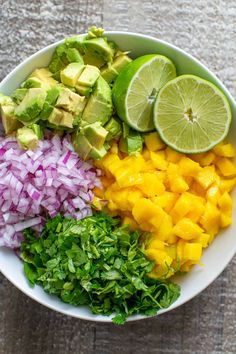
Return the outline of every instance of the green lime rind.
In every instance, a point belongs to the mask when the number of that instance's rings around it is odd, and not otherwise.
[[[154,106],[154,122],[156,129],[165,143],[177,151],[190,154],[205,152],[209,150],[225,138],[228,133],[232,117],[230,106],[226,96],[212,83],[196,76],[192,75],[182,75],[170,81],[160,90]]]
[[[171,60],[161,55],[153,54],[149,54],[140,57],[128,64],[120,73],[115,82],[113,89],[113,101],[119,117],[132,128],[141,132],[147,132],[155,129],[153,121],[153,102],[160,89],[170,80],[176,77],[176,70],[174,65]]]

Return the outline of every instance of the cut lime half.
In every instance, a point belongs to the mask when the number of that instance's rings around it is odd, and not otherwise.
[[[221,91],[213,84],[205,80],[193,75],[182,75],[168,82],[160,91],[154,106],[154,124],[164,142],[179,152],[188,153],[197,153],[207,151],[224,139],[228,132],[231,120],[231,111],[227,99]]]
[[[136,130],[142,132],[147,132],[154,129],[153,116],[153,104],[160,89],[170,80],[176,77],[176,70],[174,64],[167,58],[163,56],[155,54],[150,54],[137,58],[126,66],[120,73],[115,82],[113,89],[113,101],[119,117],[131,127]]]

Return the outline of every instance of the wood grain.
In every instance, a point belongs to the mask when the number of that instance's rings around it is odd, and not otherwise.
[[[201,294],[188,303],[170,313],[145,321],[129,323],[122,327],[118,327],[111,324],[99,324],[73,319],[56,313],[38,304],[25,296],[0,275],[0,354],[93,354],[131,354],[178,353],[183,354],[236,353],[236,297],[235,293],[236,259],[235,257],[222,275]],[[0,0],[0,80],[26,57],[44,46],[68,35],[86,31],[90,24],[103,25],[106,29],[129,30],[148,34],[171,42],[186,50],[198,58],[217,74],[235,96],[236,94],[236,0],[162,0],[158,1],[152,0],[78,0],[39,0],[24,1]]]

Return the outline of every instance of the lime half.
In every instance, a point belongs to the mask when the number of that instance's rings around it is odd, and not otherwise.
[[[207,151],[224,139],[228,132],[231,120],[231,111],[227,99],[221,91],[213,84],[194,75],[182,75],[168,82],[160,91],[154,106],[154,124],[164,142],[179,152],[188,153],[197,153]]]
[[[120,73],[115,82],[113,89],[113,100],[119,117],[131,127],[140,132],[146,132],[154,129],[153,116],[153,104],[160,89],[170,80],[176,77],[176,70],[174,64],[167,58],[163,56],[155,54],[150,54],[137,58],[126,66]]]

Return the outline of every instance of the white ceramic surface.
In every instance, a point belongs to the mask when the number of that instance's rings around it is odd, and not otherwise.
[[[150,53],[156,53],[165,55],[174,61],[178,74],[194,74],[211,81],[219,87],[227,96],[232,110],[233,118],[228,140],[233,143],[236,149],[236,104],[232,97],[223,84],[218,80],[216,76],[197,60],[182,50],[172,45],[160,40],[151,37],[133,33],[121,32],[106,32],[107,37],[116,42],[122,50],[131,51],[131,56],[134,57]],[[181,295],[177,301],[168,309],[160,311],[159,314],[169,311],[181,305],[198,294],[204,289],[222,272],[236,252],[236,223],[219,234],[213,243],[204,253],[202,259],[203,266],[195,266],[189,274],[174,279],[181,285]],[[0,271],[18,288],[27,295],[38,302],[52,309],[67,315],[88,320],[109,322],[112,320],[108,317],[92,315],[87,307],[75,307],[65,304],[55,297],[48,295],[38,286],[31,288],[26,279],[23,272],[23,264],[14,253],[4,248],[0,248]],[[59,42],[46,47],[27,59],[13,70],[0,84],[0,92],[7,94],[11,94],[34,69],[39,67],[46,66],[49,62],[54,49]],[[131,316],[128,320],[136,320],[145,318],[145,316]],[[233,214],[233,219],[236,220],[236,210],[234,207]],[[233,194],[235,201],[236,195],[236,191]]]

